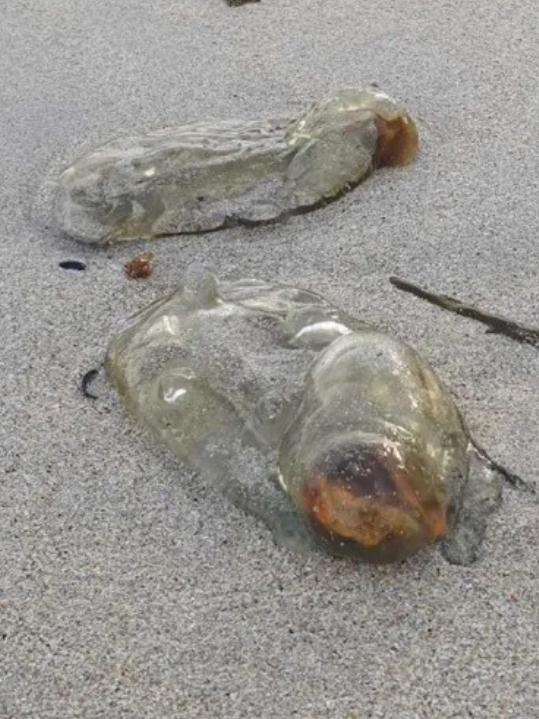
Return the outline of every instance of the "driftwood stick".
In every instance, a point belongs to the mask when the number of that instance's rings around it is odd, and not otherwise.
[[[412,294],[450,312],[479,321],[488,327],[487,332],[501,334],[523,343],[539,348],[539,329],[527,327],[511,320],[491,314],[450,296],[432,293],[405,280],[393,276],[389,278],[392,285],[401,290]]]

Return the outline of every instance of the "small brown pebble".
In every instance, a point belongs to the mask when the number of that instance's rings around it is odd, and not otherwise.
[[[511,593],[509,596],[510,600],[515,603],[518,601],[518,597],[517,596],[515,593]]]
[[[143,252],[135,257],[124,265],[124,271],[129,278],[147,278],[152,274],[153,268],[151,263],[154,256],[152,252]]]

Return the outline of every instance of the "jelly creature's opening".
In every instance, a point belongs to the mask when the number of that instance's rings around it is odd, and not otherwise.
[[[394,561],[409,555],[445,535],[447,528],[445,498],[431,495],[423,497],[417,486],[417,478],[405,469],[391,467],[386,456],[374,450],[354,447],[333,449],[325,457],[307,481],[304,494],[304,505],[308,518],[323,540],[338,554],[358,554],[373,561]]]
[[[376,120],[376,125],[378,133],[378,138],[374,158],[375,167],[406,165],[413,161],[417,154],[418,148],[418,132],[413,120],[407,115],[403,115],[391,120],[386,120],[379,116]]]

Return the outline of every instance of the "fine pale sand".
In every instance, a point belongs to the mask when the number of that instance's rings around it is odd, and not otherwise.
[[[0,717],[7,719],[143,718],[304,719],[533,719],[539,704],[537,645],[538,585],[538,507],[529,496],[507,489],[503,506],[491,522],[481,560],[470,568],[450,566],[434,548],[399,566],[377,568],[319,556],[298,556],[274,545],[266,529],[226,504],[197,477],[187,472],[127,417],[101,374],[92,386],[99,399],[84,398],[79,388],[81,376],[102,361],[107,343],[126,315],[176,287],[186,266],[197,260],[227,278],[254,276],[317,289],[342,308],[408,340],[431,362],[454,393],[476,437],[499,461],[530,481],[538,480],[539,356],[536,349],[484,331],[482,325],[446,313],[392,287],[387,278],[395,274],[530,325],[538,324],[538,14],[535,0],[373,3],[354,0],[264,0],[233,9],[221,0],[48,0],[44,3],[3,0],[0,6],[0,191],[2,367],[0,511]],[[249,118],[296,112],[335,89],[371,82],[403,100],[418,123],[423,148],[417,162],[406,169],[381,170],[337,203],[278,225],[155,241],[155,273],[147,280],[128,280],[122,265],[148,243],[96,250],[58,236],[50,219],[51,182],[61,167],[86,150],[118,135],[201,119]],[[70,258],[88,263],[85,273],[60,269],[57,263]]]

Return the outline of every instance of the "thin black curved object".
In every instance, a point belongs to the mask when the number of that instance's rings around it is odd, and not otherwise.
[[[463,302],[451,296],[433,293],[405,280],[392,276],[388,280],[398,289],[410,293],[448,311],[480,322],[488,327],[487,332],[504,335],[521,343],[527,344],[539,349],[539,329],[527,327],[512,320],[497,316]]]

